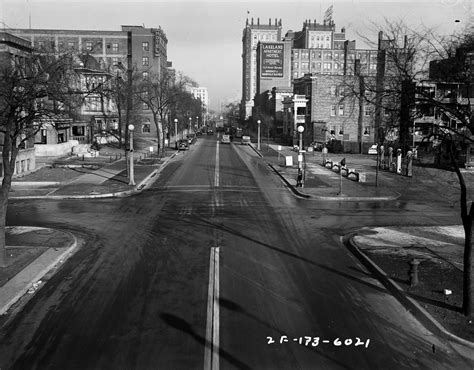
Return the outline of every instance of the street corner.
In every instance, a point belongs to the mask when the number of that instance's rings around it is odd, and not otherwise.
[[[76,242],[73,234],[67,231],[50,228],[27,226],[6,226],[5,231],[6,244],[10,247],[20,247],[24,246],[33,247],[62,248],[67,248]]]

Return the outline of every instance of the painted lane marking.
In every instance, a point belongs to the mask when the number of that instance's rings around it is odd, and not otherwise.
[[[210,254],[209,284],[208,291],[207,317],[206,330],[206,341],[204,357],[204,370],[219,370],[219,364],[219,301],[219,247],[212,247]]]
[[[216,152],[216,160],[215,171],[214,186],[217,187],[219,186],[219,141],[217,141]]]

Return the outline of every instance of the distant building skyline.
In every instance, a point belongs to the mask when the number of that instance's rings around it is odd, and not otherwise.
[[[0,28],[30,28],[61,29],[118,30],[117,25],[144,25],[164,28],[168,41],[168,60],[172,62],[175,70],[189,76],[201,86],[207,86],[210,99],[210,109],[219,110],[222,102],[240,101],[242,96],[242,30],[247,18],[259,19],[263,23],[276,18],[282,20],[282,33],[293,30],[301,30],[304,21],[310,19],[321,23],[330,4],[322,4],[307,0],[300,1],[274,2],[259,0],[252,2],[228,1],[174,1],[152,0],[138,1],[126,0],[115,6],[112,0],[87,0],[80,2],[76,0],[0,0]],[[472,0],[436,0],[380,2],[352,2],[345,0],[334,0],[332,18],[339,25],[344,25],[346,40],[356,39],[361,48],[369,48],[363,42],[362,37],[376,41],[378,29],[376,25],[385,24],[385,17],[391,21],[402,20],[414,28],[433,27],[440,33],[447,35],[460,31],[472,21]]]

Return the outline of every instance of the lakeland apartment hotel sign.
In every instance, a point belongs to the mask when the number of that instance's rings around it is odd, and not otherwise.
[[[283,72],[284,64],[283,65],[284,59],[283,60],[284,50],[284,43],[262,43],[261,46],[262,63],[261,66],[261,77],[280,78],[284,76]]]

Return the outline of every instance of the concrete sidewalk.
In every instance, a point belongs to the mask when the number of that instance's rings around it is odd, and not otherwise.
[[[42,278],[50,271],[57,266],[65,261],[77,248],[78,242],[75,236],[68,232],[64,231],[46,228],[12,226],[14,227],[6,227],[6,241],[8,245],[6,249],[7,259],[7,266],[0,269],[0,315],[4,314],[26,293],[32,294],[42,286]]]

